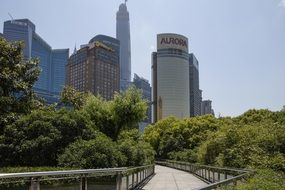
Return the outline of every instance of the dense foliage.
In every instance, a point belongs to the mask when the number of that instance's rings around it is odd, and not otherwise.
[[[0,41],[0,105],[0,167],[42,167],[49,166],[54,167],[59,166],[79,168],[93,168],[123,166],[131,166],[147,164],[154,161],[154,153],[152,147],[142,139],[137,131],[127,132],[130,130],[138,128],[138,122],[142,121],[145,117],[147,108],[147,103],[142,99],[141,92],[134,88],[132,88],[122,93],[116,93],[113,100],[106,101],[89,93],[83,93],[77,91],[71,87],[65,87],[61,94],[61,102],[57,105],[45,105],[35,97],[32,87],[38,78],[40,71],[38,65],[39,63],[37,59],[28,60],[23,57],[22,50],[23,47],[21,43],[11,43],[1,38]]]
[[[266,169],[268,176],[271,171],[273,177],[276,172],[282,175],[285,171],[285,109],[275,112],[267,110],[250,110],[240,116],[233,118],[215,118],[210,115],[180,120],[170,117],[160,121],[153,125],[151,125],[145,130],[144,139],[151,144],[156,152],[157,159],[171,159],[225,167],[243,168]],[[255,180],[261,180],[261,174],[250,180],[249,184],[254,183]],[[261,189],[259,188],[246,188],[249,189]]]
[[[152,163],[154,159],[154,153],[151,146],[143,141],[138,132],[131,131],[128,135],[122,135],[118,138],[122,131],[125,134],[132,129],[136,129],[139,121],[143,120],[145,116],[146,106],[145,101],[141,99],[141,93],[137,90],[132,88],[122,94],[117,94],[113,101],[105,101],[101,98],[89,94],[82,106],[75,109],[63,109],[57,110],[52,107],[47,107],[46,109],[34,110],[29,114],[21,116],[18,120],[4,128],[3,133],[0,137],[0,157],[1,161],[0,166],[58,166],[84,168],[93,168],[123,166],[134,166]],[[128,120],[117,119],[120,117],[128,117]]]
[[[32,89],[33,84],[38,78],[40,71],[38,66],[39,62],[35,59],[29,60],[24,59],[22,52],[23,44],[19,42],[11,43],[7,42],[4,38],[0,38],[0,106],[0,132],[3,130],[3,126],[8,124],[16,120],[19,114],[24,114],[29,113],[31,109],[37,105],[34,93]]]
[[[265,169],[261,169],[263,170],[258,170],[256,174],[250,178],[248,179],[247,183],[240,183],[236,186],[227,186],[220,189],[224,190],[284,190],[285,186],[285,175],[282,174],[273,170]]]

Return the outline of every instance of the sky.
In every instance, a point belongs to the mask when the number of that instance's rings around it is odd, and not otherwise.
[[[252,108],[261,109],[280,110],[285,104],[285,0],[129,0],[127,4],[130,15],[132,63],[132,72],[151,81],[151,52],[156,51],[156,34],[161,33],[177,33],[188,37],[190,52],[195,54],[199,61],[200,77],[200,87],[203,91],[203,100],[209,99],[213,101],[212,105],[217,116],[237,116]],[[91,38],[99,34],[105,34],[116,38],[116,13],[123,0],[0,0],[0,31],[3,32],[3,22],[10,19],[8,12],[12,15],[14,19],[29,18],[36,26],[36,32],[54,48],[70,48],[71,53],[75,46],[88,43]]]

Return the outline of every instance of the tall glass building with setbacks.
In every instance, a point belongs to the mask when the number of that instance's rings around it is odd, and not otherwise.
[[[36,32],[36,28],[34,24],[30,20],[26,19],[20,19],[16,20],[11,20],[4,22],[4,37],[9,41],[24,41],[24,48],[23,53],[26,58],[37,57],[40,61],[41,75],[40,73],[39,79],[34,85],[34,89],[37,94],[45,99],[49,103],[53,103],[58,101],[59,95],[65,83],[65,66],[67,62],[69,54],[69,49],[59,49],[53,50],[50,45],[41,38]]]
[[[199,63],[197,59],[193,53],[192,52],[189,56],[189,80],[190,98],[190,117],[193,117],[201,115],[201,92],[199,88]]]
[[[140,77],[136,74],[134,74],[134,76],[133,83],[136,88],[141,90],[142,91],[142,95],[143,99],[147,100],[148,106],[147,113],[147,117],[143,122],[150,124],[151,122],[151,89],[152,89],[148,80],[147,80],[142,77]]]
[[[129,13],[127,9],[126,3],[122,3],[119,7],[119,11],[117,12],[116,19],[116,37],[120,42],[120,85],[122,91],[126,90],[131,83],[131,47],[130,30]]]
[[[157,121],[169,116],[174,116],[178,118],[182,118],[189,117],[190,113],[189,78],[189,62],[188,43],[188,39],[184,36],[176,34],[167,33],[163,34],[157,34],[157,52],[152,53],[152,65],[153,101],[153,122],[157,122]]]

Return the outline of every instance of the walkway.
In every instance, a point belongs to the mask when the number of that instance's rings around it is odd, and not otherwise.
[[[195,188],[202,187],[206,185],[206,183],[189,173],[182,171],[162,166],[156,165],[155,168],[155,173],[156,173],[152,179],[141,189],[146,190],[190,190]]]

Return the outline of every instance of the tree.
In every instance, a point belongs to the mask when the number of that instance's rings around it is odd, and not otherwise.
[[[74,109],[80,109],[85,103],[87,99],[88,95],[87,93],[76,91],[73,87],[69,86],[65,86],[62,91],[61,93],[60,102],[66,105],[70,105],[74,107]]]
[[[33,59],[29,60],[25,59],[22,53],[23,47],[23,43],[17,42],[13,43],[7,42],[4,38],[0,38],[0,106],[0,125],[4,126],[8,123],[10,119],[14,121],[17,114],[29,113],[35,104],[35,95],[32,89],[33,85],[38,79],[40,72],[40,70],[38,66],[39,62],[37,59]]]
[[[22,117],[12,124],[5,127],[3,134],[0,138],[0,166],[57,166],[57,156],[62,153],[67,146],[78,139],[83,139],[88,140],[94,138],[96,133],[93,129],[95,128],[80,111],[68,111],[63,109],[58,111],[42,110],[34,110],[32,113]]]
[[[89,115],[90,119],[96,126],[99,130],[116,141],[121,131],[125,129],[132,129],[137,127],[139,122],[143,120],[146,116],[147,104],[142,98],[140,91],[134,88],[129,88],[126,92],[120,93],[116,93],[114,99],[110,101],[105,101],[100,97],[91,96],[87,98],[86,102],[82,109],[87,115]]]
[[[134,87],[130,87],[127,91],[120,93],[116,93],[114,97],[114,100],[109,103],[111,103],[110,107],[113,119],[115,124],[114,139],[118,139],[117,138],[121,130],[128,129],[132,129],[137,127],[138,123],[144,119],[145,119],[147,110],[147,103],[142,97],[141,91],[140,91]]]
[[[109,168],[121,166],[125,165],[126,159],[118,149],[117,144],[109,138],[103,134],[99,134],[93,139],[88,141],[84,140],[79,140],[73,143],[66,148],[64,152],[59,158],[59,164],[62,166],[72,167],[85,168]]]

